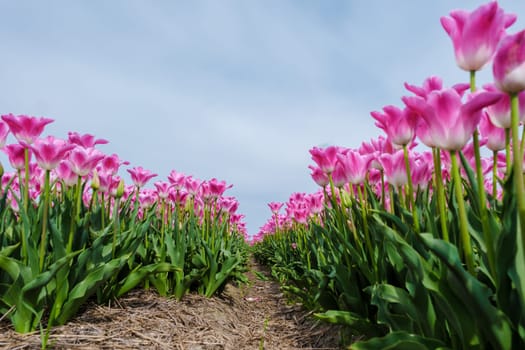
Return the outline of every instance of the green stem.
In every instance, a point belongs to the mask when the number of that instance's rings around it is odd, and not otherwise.
[[[165,209],[166,204],[164,199],[162,199],[161,202],[161,221],[162,219],[161,226],[161,241],[160,243],[161,251],[163,251],[164,244],[165,226],[165,217],[166,207]]]
[[[523,158],[525,147],[525,128],[523,128],[522,131],[522,135],[520,147],[521,157]]]
[[[486,243],[489,266],[492,275],[496,280],[497,276],[492,233],[490,227],[488,215],[487,202],[485,190],[483,172],[481,163],[479,139],[477,129],[473,135],[477,178],[480,218],[482,226],[483,236]]]
[[[505,147],[506,153],[506,170],[505,179],[510,173],[512,162],[510,142],[511,129],[506,127],[505,131],[506,149]]]
[[[493,151],[493,166],[492,171],[493,169],[492,182],[492,195],[494,202],[495,203],[497,199],[497,165],[498,151]]]
[[[518,213],[518,218],[521,230],[520,230],[522,250],[525,251],[525,199],[524,194],[523,171],[523,156],[521,151],[518,137],[519,119],[519,102],[517,93],[510,94],[511,102],[511,120],[513,151],[513,159],[514,193],[517,197]]]
[[[420,231],[419,220],[417,208],[414,201],[414,197],[413,186],[411,177],[411,173],[409,157],[407,145],[403,145],[404,156],[406,172],[407,176],[408,194],[408,201],[407,205],[409,205],[412,211],[413,221],[414,225],[414,229],[418,234]]]
[[[120,197],[116,197],[115,200],[113,212],[113,226],[114,224],[113,231],[112,253],[112,258],[114,259],[115,258],[116,246],[117,236],[120,236],[120,224],[119,215]]]
[[[376,277],[376,281],[378,281],[378,274],[377,265],[374,260],[373,248],[370,237],[368,224],[367,217],[367,212],[363,194],[360,186],[358,186],[358,192],[360,203],[364,232],[366,245],[369,253],[370,261],[373,265]]]
[[[380,170],[381,184],[381,199],[382,205],[384,210],[386,210],[386,192],[385,187],[384,170],[382,169]]]
[[[462,190],[462,184],[459,170],[458,166],[457,155],[456,151],[450,151],[450,153],[452,164],[452,174],[454,183],[455,193],[456,198],[458,207],[459,214],[459,218],[460,234],[464,255],[466,262],[468,271],[473,275],[475,275],[474,262],[470,238],[468,231],[468,226],[467,217],[463,195]]]
[[[27,264],[27,256],[28,258],[27,249],[27,239],[28,235],[27,234],[26,226],[22,221],[23,227],[23,228],[20,232],[21,250],[21,254],[22,260],[24,264]],[[22,176],[21,171],[19,168],[17,171],[19,184],[22,183]]]
[[[49,206],[49,199],[50,185],[49,187],[50,179],[50,171],[46,169],[45,173],[44,186],[44,202],[42,223],[42,227],[40,243],[39,266],[39,271],[41,272],[43,271],[45,254],[47,239],[47,226]]]
[[[24,150],[25,171],[24,188],[23,197],[24,195],[24,212],[27,214],[29,199],[29,149],[26,147]]]
[[[487,247],[487,252],[491,274],[496,278],[496,268],[493,243],[493,239],[488,217],[487,203],[484,182],[483,170],[482,168],[480,150],[479,135],[478,130],[475,130],[473,134],[473,141],[475,160],[479,202],[480,219],[481,221],[483,234]],[[476,71],[470,71],[470,89],[473,94],[476,90]]]
[[[440,150],[439,148],[433,148],[434,162],[434,169],[435,185],[437,193],[437,204],[439,209],[440,215],[440,221],[442,232],[442,237],[444,241],[449,242],[449,236],[447,223],[447,219],[448,213],[446,209],[445,193],[443,184],[442,173],[441,161]]]
[[[77,181],[77,183],[75,191],[75,199],[74,197],[75,203],[74,212],[71,217],[70,231],[69,234],[68,242],[66,250],[67,254],[71,253],[73,244],[74,233],[76,228],[76,223],[79,216],[80,207],[81,191],[82,180],[81,176],[78,176]]]
[[[475,92],[476,90],[476,72],[475,70],[471,70],[470,73],[470,88],[471,92]]]

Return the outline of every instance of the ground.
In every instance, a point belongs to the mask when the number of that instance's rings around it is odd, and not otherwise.
[[[158,296],[154,291],[136,290],[111,305],[101,306],[93,303],[88,305],[85,310],[67,324],[53,329],[49,343],[51,349],[166,349],[189,350],[298,349],[339,349],[338,327],[322,324],[312,318],[310,313],[304,311],[300,305],[289,303],[280,291],[278,284],[268,278],[268,272],[252,260],[248,275],[249,283],[241,285],[228,284],[223,293],[210,299],[194,294],[187,295],[180,301]],[[40,349],[40,333],[20,334],[13,331],[9,323],[5,319],[0,321],[0,349]]]

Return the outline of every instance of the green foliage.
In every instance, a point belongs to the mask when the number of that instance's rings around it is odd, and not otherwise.
[[[468,232],[474,251],[475,273],[469,273],[460,240],[458,205],[450,183],[445,188],[448,209],[445,220],[450,238],[448,242],[443,239],[436,198],[430,190],[420,191],[415,196],[416,211],[408,210],[401,197],[394,192],[392,210],[383,209],[377,197],[369,188],[365,188],[366,200],[352,198],[334,206],[332,202],[326,204],[322,217],[322,226],[312,220],[307,226],[298,224],[271,235],[267,235],[255,247],[255,257],[271,267],[273,275],[284,284],[284,289],[316,312],[315,316],[324,321],[344,325],[355,335],[365,335],[368,339],[352,344],[351,349],[516,349],[525,347],[525,255],[521,248],[516,199],[513,193],[513,179],[511,173],[503,184],[504,196],[502,202],[494,201],[487,209],[487,221],[490,226],[490,235],[483,234],[479,206],[480,201],[475,177],[466,160],[461,157],[466,176],[462,184],[468,222]],[[419,215],[420,231],[414,230],[412,213]],[[344,192],[340,197],[351,196]],[[489,255],[493,255],[493,267]]]
[[[6,314],[17,332],[30,332],[43,327],[41,323],[44,318],[48,319],[47,330],[43,337],[43,348],[46,344],[50,327],[63,324],[76,315],[79,309],[90,299],[102,303],[121,296],[133,289],[151,283],[161,295],[172,295],[179,299],[192,289],[209,297],[220,291],[229,280],[245,280],[243,274],[246,269],[247,247],[241,234],[229,229],[227,215],[213,217],[209,215],[205,224],[190,209],[180,208],[159,213],[158,207],[154,206],[140,216],[138,207],[130,196],[125,202],[100,199],[84,207],[76,195],[83,192],[84,184],[79,183],[80,188],[74,187],[53,196],[49,205],[49,216],[43,217],[43,206],[48,205],[41,200],[35,205],[29,205],[27,211],[15,212],[6,202],[6,190],[0,200],[0,314]],[[41,240],[42,225],[47,225],[45,241]],[[38,249],[43,247],[45,254],[41,255]],[[19,207],[23,209],[23,204],[18,200]]]

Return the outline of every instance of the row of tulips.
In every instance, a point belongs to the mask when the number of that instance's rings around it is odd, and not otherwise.
[[[232,186],[215,179],[203,181],[172,170],[166,181],[156,181],[152,190],[144,185],[157,175],[140,167],[128,169],[133,184],[128,186],[118,174],[120,167],[129,164],[115,155],[106,155],[95,147],[108,142],[88,134],[69,133],[67,141],[50,136],[41,137],[45,127],[52,119],[10,115],[3,115],[0,124],[0,144],[15,171],[0,173],[0,319],[9,318],[17,332],[28,332],[40,328],[44,329],[67,322],[90,297],[102,304],[137,287],[154,288],[162,295],[172,295],[180,299],[191,289],[210,297],[230,279],[242,279],[246,261],[245,226],[242,215],[237,213],[238,203],[234,197],[226,196],[225,191]],[[5,145],[9,134],[13,135],[17,142]],[[41,323],[47,319],[47,326]]]
[[[525,119],[525,30],[509,36],[504,31],[516,21],[516,16],[505,13],[496,2],[490,2],[471,12],[458,10],[441,19],[442,25],[452,39],[458,66],[469,72],[469,83],[446,88],[438,77],[427,78],[421,86],[404,84],[413,95],[403,97],[404,108],[389,106],[370,114],[387,136],[363,143],[357,150],[333,146],[312,149],[312,178],[321,188],[316,194],[292,194],[282,214],[282,203],[269,203],[273,215],[255,238],[256,256],[271,266],[274,275],[307,306],[317,311],[317,317],[327,321],[347,325],[350,333],[365,335],[367,339],[351,344],[354,349],[427,349],[442,348],[465,349],[516,349],[525,347],[525,198],[523,176],[525,137],[519,138],[519,126]],[[477,90],[475,73],[493,59],[494,83]],[[416,145],[415,138],[429,149]]]

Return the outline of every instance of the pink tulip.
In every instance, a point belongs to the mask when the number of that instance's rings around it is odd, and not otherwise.
[[[103,153],[93,148],[85,148],[80,146],[76,146],[75,148],[71,150],[69,154],[69,158],[71,169],[77,175],[82,177],[88,175],[105,156]]]
[[[108,173],[112,175],[116,175],[121,165],[129,165],[129,161],[123,161],[119,159],[118,155],[114,154],[108,156],[106,155],[97,165],[97,170],[100,172]]]
[[[418,112],[427,124],[430,135],[435,146],[450,151],[462,149],[471,137],[478,124],[482,114],[482,109],[498,101],[501,97],[498,93],[482,92],[473,96],[467,103],[463,104],[460,96],[456,90],[451,88],[438,91],[434,91],[429,94],[426,100],[420,97],[403,97],[402,99],[408,107]]]
[[[233,197],[221,197],[219,200],[219,207],[230,215],[234,215],[234,214],[237,210],[239,206],[239,202]]]
[[[345,169],[342,163],[338,161],[335,166],[335,168],[331,175],[334,186],[338,188],[341,188],[348,182]]]
[[[322,148],[314,147],[309,151],[312,159],[325,174],[330,174],[334,171],[337,160],[338,147],[334,146],[330,146],[323,149]]]
[[[59,163],[63,160],[70,150],[74,148],[75,146],[66,142],[66,141],[56,138],[52,136],[49,136],[43,139],[38,139],[30,146],[35,156],[36,161],[41,168],[47,170],[51,170],[57,167]]]
[[[131,175],[131,179],[132,181],[135,185],[136,186],[140,188],[144,186],[150,179],[157,176],[157,174],[155,174],[148,170],[144,169],[140,166],[131,169],[127,169],[128,173]]]
[[[487,84],[483,86],[484,90],[501,94],[501,97],[499,101],[489,106],[488,106],[486,110],[491,121],[496,127],[503,128],[511,128],[511,107],[510,96],[506,93],[501,92],[494,84]],[[521,122],[525,122],[525,91],[518,94],[519,102],[519,118]]]
[[[284,203],[273,202],[269,202],[268,205],[271,211],[274,215],[277,215],[281,209],[283,207]]]
[[[316,192],[316,193],[309,195],[306,197],[309,205],[310,212],[315,215],[316,214],[318,214],[322,212],[324,207],[324,196],[323,192]]]
[[[95,139],[95,136],[90,134],[84,134],[82,135],[76,132],[68,132],[68,139],[70,143],[75,144],[81,146],[85,148],[91,148],[98,144],[107,144],[108,142],[107,140],[103,139]]]
[[[314,181],[317,184],[322,187],[326,187],[329,183],[329,179],[325,172],[323,172],[320,168],[310,165],[308,169],[312,170],[311,176]]]
[[[417,96],[424,98],[432,91],[437,90],[441,90],[443,85],[442,79],[436,76],[432,76],[424,80],[422,88],[418,86],[409,84],[405,82],[404,85],[407,90],[413,93]]]
[[[169,194],[169,199],[173,202],[182,206],[183,206],[187,203],[186,202],[188,196],[188,193],[184,191],[178,190],[174,190],[173,186],[172,189]]]
[[[378,170],[382,170],[382,166],[378,160],[380,155],[384,153],[393,153],[396,151],[393,146],[391,142],[386,137],[380,136],[376,139],[372,139],[369,143],[363,142],[359,149],[359,153],[363,155],[368,155],[372,156],[372,160],[370,164],[370,168],[376,169]]]
[[[141,209],[145,210],[151,208],[156,203],[157,197],[154,191],[155,190],[148,189],[144,189],[139,192],[139,204],[141,208]]]
[[[376,121],[375,125],[383,130],[387,135],[389,140],[394,144],[400,146],[408,145],[414,139],[414,131],[417,119],[417,115],[410,109],[406,108],[402,110],[394,106],[387,106],[383,108],[383,113],[375,111],[370,113]]]
[[[400,150],[392,154],[385,153],[380,156],[380,161],[384,169],[385,174],[387,182],[395,187],[399,187],[407,184],[408,180],[405,163],[404,154],[403,150]],[[412,158],[410,162],[413,162]]]
[[[207,181],[207,182],[209,189],[210,194],[213,198],[217,198],[223,195],[226,190],[231,188],[234,186],[232,185],[227,185],[225,181],[218,181],[217,179],[213,178],[211,180]]]
[[[2,149],[7,155],[10,163],[13,168],[19,170],[24,169],[25,165],[25,149],[27,148],[20,144],[11,144],[6,146]],[[31,158],[32,151],[29,148],[29,161]]]
[[[481,119],[479,127],[480,133],[483,138],[487,139],[487,148],[493,151],[499,151],[505,149],[506,144],[505,129],[495,126],[492,122],[487,112],[486,111]]]
[[[184,186],[186,176],[182,173],[175,171],[177,170],[172,170],[169,175],[168,177],[168,181],[173,185],[176,190],[181,190]]]
[[[308,210],[305,208],[298,208],[293,211],[293,218],[297,223],[302,224],[307,224],[308,214]]]
[[[436,76],[431,76],[424,81],[422,87],[420,87],[406,83],[404,84],[405,88],[416,95],[425,99],[430,92],[438,90],[442,90],[443,86],[442,79]],[[470,89],[470,84],[466,83],[459,83],[451,87],[454,89],[462,96],[466,91]]]
[[[5,146],[9,132],[10,131],[9,128],[8,124],[3,121],[0,121],[0,148],[2,148]]]
[[[117,197],[118,191],[119,193],[119,187],[122,187],[121,182],[123,182],[123,180],[120,176],[116,175],[111,177],[110,180],[109,190],[108,191],[111,197]],[[119,195],[122,196],[122,194]]]
[[[169,194],[169,192],[171,185],[170,183],[163,181],[158,181],[154,183],[155,189],[156,187],[157,194],[160,199],[167,199]]]
[[[433,157],[432,152],[426,152],[422,154],[415,155],[415,160],[412,164],[411,168],[413,184],[415,188],[426,189],[432,180],[433,162]]]
[[[62,160],[54,170],[58,178],[64,182],[66,186],[71,187],[77,184],[78,176],[75,172],[74,173],[71,167],[71,163],[67,160]]]
[[[369,166],[373,158],[369,155],[362,155],[358,152],[353,150],[349,150],[345,152],[338,154],[338,159],[342,166],[344,171],[346,182],[356,185],[362,184],[365,181]]]
[[[494,58],[493,71],[496,86],[502,91],[509,93],[516,93],[525,90],[525,29],[523,31],[510,35],[503,39],[501,44]]]
[[[1,117],[8,125],[10,130],[18,141],[24,143],[28,145],[32,144],[42,133],[45,126],[54,120],[42,117],[39,118],[23,115],[16,116],[12,114],[2,115]]]
[[[97,170],[97,174],[99,181],[99,187],[98,189],[101,193],[108,194],[110,189],[110,186],[112,182],[112,177],[115,175],[108,172],[100,171],[99,173]]]
[[[479,70],[491,60],[501,39],[505,34],[505,29],[512,25],[516,20],[516,15],[510,14],[505,14],[496,1],[494,1],[479,7],[475,10],[471,12],[460,10],[451,11],[450,17],[441,17],[441,24],[452,40],[457,64],[461,69],[468,71],[475,71]]]
[[[187,176],[185,179],[185,185],[184,183],[185,188],[190,195],[195,196],[197,195],[200,187],[202,183],[199,179],[195,179],[191,176]]]

